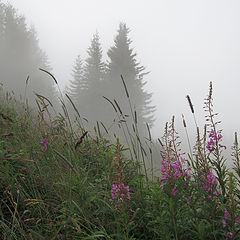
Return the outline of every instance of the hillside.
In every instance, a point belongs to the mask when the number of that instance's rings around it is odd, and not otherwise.
[[[67,108],[62,100],[65,115],[60,114],[52,118],[48,110],[51,104],[43,97],[38,94],[38,112],[34,111],[25,104],[15,99],[14,95],[0,91],[0,196],[0,238],[7,240],[14,239],[18,240],[23,239],[205,239],[240,239],[240,203],[239,186],[240,182],[239,151],[237,137],[233,149],[235,156],[235,170],[231,174],[225,165],[220,153],[225,149],[221,144],[222,135],[217,129],[211,104],[211,86],[207,103],[212,130],[201,138],[199,132],[198,139],[194,152],[185,157],[179,152],[179,142],[174,127],[174,117],[170,124],[166,125],[165,135],[161,141],[162,147],[161,175],[156,182],[151,175],[146,176],[144,161],[128,159],[123,153],[130,150],[123,147],[117,138],[114,143],[101,136],[101,132],[97,129],[95,135],[91,134],[82,127],[80,117],[75,123],[79,128],[74,127],[67,115]],[[140,138],[133,149],[139,149],[143,157],[145,153]],[[190,106],[194,115],[194,110],[189,97]]]

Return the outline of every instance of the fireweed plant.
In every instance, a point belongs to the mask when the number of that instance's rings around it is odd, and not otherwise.
[[[131,208],[131,200],[130,187],[126,184],[128,180],[123,170],[127,167],[126,166],[122,158],[121,150],[121,146],[119,142],[119,139],[117,139],[116,150],[116,154],[113,160],[111,168],[112,173],[111,182],[112,180],[111,197],[109,200],[112,206],[114,207],[115,211],[119,213],[124,212],[130,215],[131,215],[136,212]]]
[[[210,83],[209,93],[204,103],[204,109],[206,113],[206,122],[203,137],[200,136],[199,129],[195,120],[197,131],[197,140],[194,149],[193,155],[188,154],[188,160],[181,152],[179,138],[174,127],[174,116],[170,125],[166,124],[165,133],[161,141],[162,147],[162,153],[161,176],[159,180],[162,190],[165,194],[165,199],[169,204],[169,209],[170,224],[168,230],[172,232],[172,235],[166,234],[165,236],[171,236],[177,239],[187,239],[181,236],[196,236],[190,239],[240,239],[240,220],[239,169],[239,152],[237,134],[235,134],[235,140],[233,148],[234,166],[234,173],[232,173],[226,168],[223,152],[226,148],[221,142],[223,138],[221,129],[217,129],[220,122],[215,120],[217,113],[213,112],[212,89],[212,83]],[[189,96],[186,98],[189,102],[192,113],[194,114],[194,109]],[[186,123],[184,119],[184,127],[186,127]],[[184,219],[188,215],[188,220]]]
[[[124,162],[122,160],[121,152],[121,148],[118,138],[117,140],[117,148],[116,155],[113,159],[112,166],[112,171],[113,175],[112,180],[111,199],[110,200],[111,204],[113,204],[115,209],[118,210],[124,206],[122,205],[127,205],[130,200],[130,191],[129,186],[125,186],[124,183],[124,174],[123,170],[124,166]]]

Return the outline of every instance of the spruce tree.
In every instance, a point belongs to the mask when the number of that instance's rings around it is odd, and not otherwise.
[[[142,79],[147,73],[145,71],[145,67],[141,66],[139,62],[137,62],[136,58],[136,54],[130,46],[131,42],[130,38],[128,37],[129,31],[125,23],[120,23],[117,36],[115,37],[114,44],[108,51],[107,54],[109,58],[108,65],[108,78],[107,89],[109,89],[108,96],[117,101],[120,107],[124,113],[131,116],[136,111],[137,115],[139,132],[142,134],[145,134],[146,125],[144,124],[148,123],[150,127],[152,126],[154,121],[153,114],[155,107],[151,106],[151,98],[152,94],[148,93],[144,90],[144,85],[147,83]],[[122,76],[125,81],[132,104],[132,111],[130,108],[121,77]]]
[[[70,85],[67,89],[67,94],[71,97],[73,101],[76,101],[81,100],[80,98],[88,88],[88,85],[84,78],[83,63],[80,55],[78,55],[75,61],[75,63],[73,67],[72,74],[73,80],[70,81]]]
[[[105,73],[105,65],[102,59],[102,50],[98,33],[94,34],[87,52],[88,56],[85,62],[84,71],[84,76],[86,83],[87,81],[88,88],[86,91],[86,96],[84,102],[88,110],[86,114],[88,119],[93,123],[97,121],[102,121],[103,117],[102,111],[105,103],[102,97],[103,91],[103,84]]]
[[[65,91],[71,99],[77,108],[80,113],[85,115],[86,109],[85,111],[84,103],[86,96],[86,92],[88,88],[88,84],[85,78],[84,77],[84,72],[83,63],[82,59],[80,55],[78,55],[75,61],[72,72],[72,80],[70,80],[70,84],[67,87]],[[69,102],[68,107],[71,116],[73,116],[77,113],[74,112],[72,107],[70,103]]]

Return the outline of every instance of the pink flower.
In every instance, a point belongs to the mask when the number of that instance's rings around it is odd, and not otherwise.
[[[227,233],[228,237],[232,239],[233,235],[232,232],[229,232]]]
[[[213,173],[213,172],[212,168],[209,172],[210,173],[201,172],[201,178],[202,186],[204,190],[210,192],[208,193],[212,193],[212,191],[214,195],[218,195],[219,194],[219,190],[218,189],[214,190],[216,185],[218,184],[218,183],[217,179]]]
[[[184,169],[184,165],[186,161],[186,159],[181,157],[180,160],[177,161],[173,159],[170,160],[172,160],[171,162],[167,161],[164,158],[162,161],[161,173],[162,177],[158,180],[161,182],[162,186],[162,187],[166,184],[173,180],[175,182],[181,177],[183,177],[189,179],[191,176],[189,172],[187,172],[191,170],[188,166],[187,169]]]
[[[218,146],[221,148],[227,149],[226,148],[226,146],[224,146],[220,144],[219,145],[219,141],[221,141],[223,136],[219,133],[220,134],[216,135],[215,131],[212,129],[209,135],[210,140],[208,141],[207,146],[206,146],[210,153],[214,151],[217,144],[218,142]]]
[[[122,203],[127,198],[128,201],[130,201],[130,193],[129,186],[126,186],[123,184],[116,185],[118,184],[114,184],[112,185],[111,194],[112,198],[109,201],[112,203],[116,202],[118,203]],[[119,208],[119,204],[118,204],[116,205],[115,206],[116,211]]]
[[[42,151],[46,151],[47,150],[48,140],[47,138],[42,138],[40,141],[40,143],[44,144],[42,148]]]
[[[227,210],[228,209],[225,209],[224,216],[225,219],[227,220],[229,218],[229,214]]]
[[[226,221],[223,219],[222,222],[223,227],[224,229],[227,225]]]

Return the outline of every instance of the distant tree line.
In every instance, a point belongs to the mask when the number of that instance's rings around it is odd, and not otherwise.
[[[29,101],[29,105],[33,103],[35,97],[34,92],[48,96],[53,96],[54,89],[53,84],[54,82],[49,79],[49,77],[38,69],[41,68],[50,71],[51,69],[45,53],[40,48],[38,42],[37,35],[33,27],[28,28],[24,16],[18,14],[16,10],[9,4],[5,4],[0,1],[0,81],[3,85],[4,89],[11,91],[13,90],[16,95],[24,94],[26,85],[26,81],[29,75],[28,85],[26,90]]]
[[[118,31],[114,40],[114,44],[107,52],[108,59],[106,63],[102,61],[102,50],[98,33],[94,34],[87,52],[88,56],[84,62],[79,55],[74,64],[72,74],[73,78],[66,91],[73,100],[80,111],[88,120],[94,124],[97,120],[111,127],[111,123],[115,122],[115,126],[119,125],[118,121],[131,119],[131,121],[137,121],[138,129],[139,133],[146,133],[146,122],[151,127],[154,121],[153,115],[155,107],[151,105],[151,94],[143,90],[146,83],[143,79],[146,74],[145,69],[136,59],[136,54],[130,46],[131,42],[128,36],[129,30],[125,23],[120,23]],[[117,108],[119,107],[122,114],[119,119],[111,104],[102,96],[107,97]],[[115,127],[112,128],[116,131]],[[124,82],[126,86],[125,89]],[[131,103],[129,103],[129,98]]]
[[[154,121],[153,115],[155,108],[151,104],[151,94],[144,89],[145,84],[144,77],[147,73],[137,60],[136,55],[131,47],[131,41],[128,36],[129,30],[125,23],[120,23],[119,28],[114,40],[114,44],[107,52],[108,59],[104,63],[102,50],[98,33],[94,34],[87,52],[87,58],[83,59],[79,55],[75,61],[72,73],[72,79],[67,87],[65,91],[72,100],[78,109],[81,115],[88,120],[91,125],[95,125],[97,121],[104,124],[108,129],[110,125],[119,126],[119,121],[137,121],[140,134],[146,129],[146,122],[151,127]],[[34,104],[34,92],[44,95],[57,105],[55,95],[54,81],[45,73],[39,70],[40,68],[51,71],[46,55],[40,48],[38,42],[37,35],[33,27],[28,27],[24,16],[18,14],[16,10],[9,4],[5,4],[0,1],[0,82],[6,90],[14,90],[15,93],[23,95],[25,91],[27,77],[29,76],[27,91],[27,96],[30,102]],[[116,113],[110,101],[117,107],[118,113]],[[117,131],[116,126],[112,129]],[[129,98],[131,102],[129,105]]]

